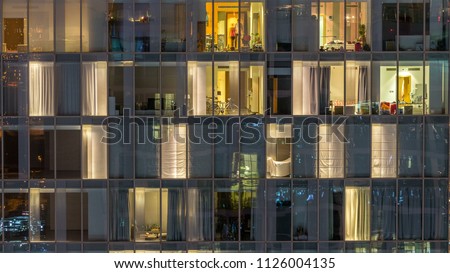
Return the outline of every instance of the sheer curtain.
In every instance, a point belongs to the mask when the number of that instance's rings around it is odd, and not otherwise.
[[[318,91],[319,67],[312,65],[306,65],[301,62],[294,62],[293,65],[293,115],[313,115],[318,113]]]
[[[162,178],[186,178],[186,171],[187,143],[186,139],[187,137],[186,132],[187,128],[186,125],[163,125],[162,128],[163,129],[162,136],[163,137],[162,142],[161,150],[162,154],[162,169]]]
[[[105,136],[105,132],[101,126],[96,126],[84,125],[83,128],[83,137],[82,139],[83,143],[82,147],[83,161],[83,178],[88,179],[107,178],[107,168],[106,164],[107,156],[107,143],[101,143],[102,138]]]
[[[56,87],[58,94],[58,115],[80,115],[80,65],[77,63],[60,63],[56,65]]]
[[[376,177],[379,178],[396,177],[397,163],[397,130],[395,124],[372,124],[372,177]]]
[[[84,62],[82,65],[82,84],[83,106],[83,115],[90,116],[103,116],[107,114],[107,66],[106,62]]]
[[[345,189],[345,240],[350,241],[365,241],[370,240],[370,187],[348,186]]]
[[[319,178],[340,178],[344,177],[344,143],[338,139],[334,134],[331,126],[336,126],[329,124],[319,124],[319,134],[320,138],[319,145]],[[336,129],[342,132],[342,125]]]
[[[54,82],[54,64],[50,62],[29,62],[29,69],[29,115],[32,116],[54,116],[55,112],[55,104],[54,97],[55,99]]]
[[[168,189],[168,203],[167,226],[167,241],[180,241],[185,240],[185,194],[183,189]]]
[[[213,208],[212,199],[212,193],[210,189],[188,188],[188,206],[187,211],[188,229],[187,239],[190,241],[208,241],[212,240],[212,212]]]

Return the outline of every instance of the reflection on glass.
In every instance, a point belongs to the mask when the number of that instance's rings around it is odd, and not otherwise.
[[[293,195],[292,199],[293,205],[293,241],[312,241],[317,240],[317,214],[318,210],[317,205],[318,200],[317,191],[317,182],[312,180],[310,181],[293,181]]]
[[[292,126],[289,124],[269,124],[266,128],[266,145],[267,167],[267,178],[280,177],[289,177],[291,174],[291,153],[292,131]]]
[[[132,94],[133,84],[133,69],[132,62],[124,61],[119,62],[108,62],[108,115],[123,115],[125,109],[132,109],[132,102],[133,98]]]
[[[49,186],[47,189],[45,184],[51,184],[49,183],[40,183],[40,188],[30,188],[30,241],[36,242],[37,241],[51,241],[55,239],[55,228],[54,224],[55,218],[55,190]]]
[[[449,125],[447,117],[434,117],[430,116],[425,118],[425,160],[424,164],[425,168],[424,171],[426,177],[444,177],[448,176],[448,167],[449,157],[448,150],[449,144],[448,139]]]
[[[159,89],[160,68],[158,62],[137,62],[135,68],[135,115],[159,115],[161,109]]]
[[[161,52],[182,52],[186,51],[186,0],[161,0]]]
[[[239,96],[240,100],[240,115],[263,114],[264,112],[264,98],[263,94],[264,86],[264,63],[258,62],[240,62],[240,92]]]
[[[56,50],[58,52],[80,52],[80,44],[81,40],[80,31],[81,31],[80,26],[81,26],[80,17],[81,11],[80,0],[57,0],[54,1],[55,11],[55,28]]]
[[[319,197],[320,195],[319,204],[319,240],[343,240],[344,222],[343,213],[343,198],[344,190],[343,181],[337,180],[324,180],[319,182]]]
[[[370,135],[371,129],[369,117],[353,117],[346,120],[345,135],[348,142],[345,145],[346,151],[345,155],[346,159],[346,177],[370,177],[370,150],[371,144]]]
[[[29,237],[29,195],[27,189],[20,189],[16,188],[5,191],[4,196],[4,214],[3,225],[4,241],[28,241]]]
[[[422,152],[423,146],[423,118],[409,117],[404,117],[399,117],[398,134],[398,155],[399,159],[398,168],[398,176],[403,177],[421,177],[423,168]]]
[[[160,19],[159,17],[161,13],[159,1],[155,0],[135,0],[134,13],[134,19],[133,17],[135,36],[135,46],[134,51],[139,52],[159,51],[160,42]]]
[[[271,114],[278,115],[290,115],[292,112],[292,107],[291,72],[291,62],[276,59],[268,61],[267,82],[267,104],[266,108]],[[280,57],[285,57],[284,55]]]
[[[267,224],[268,222],[267,231],[267,239],[273,241],[287,241],[291,240],[292,235],[291,228],[291,204],[292,206],[291,197],[291,185],[289,181],[273,181],[267,180],[267,208],[266,206],[267,213]]]
[[[240,216],[240,241],[260,241],[264,240],[264,232],[265,227],[264,220],[264,198],[265,196],[264,181],[260,180],[254,180],[247,179],[241,180],[240,207],[241,205]]]
[[[214,196],[214,217],[215,215],[214,224],[214,237],[216,241],[237,241],[239,236],[239,216],[238,218],[239,210],[239,185],[237,182],[227,181],[216,181],[214,189],[215,189]]]
[[[316,136],[318,132],[318,127],[317,123],[311,122],[308,123],[306,119],[300,118],[295,120],[295,124],[293,132],[293,159],[292,163],[293,167],[293,177],[298,178],[313,178],[317,177],[317,141],[310,136]]]
[[[138,242],[145,242],[160,241],[161,234],[167,235],[167,229],[161,230],[161,226],[167,226],[166,221],[167,217],[161,217],[161,215],[167,216],[167,191],[160,191],[159,186],[159,182],[144,182],[140,181],[136,183],[135,194],[135,240]],[[161,218],[164,223],[165,224],[161,225]],[[166,202],[161,203],[161,199]]]
[[[24,53],[28,52],[28,23],[27,0],[2,0],[3,6],[3,24],[2,33],[3,37],[2,42],[2,52],[17,52]],[[48,36],[48,29],[42,29]]]
[[[212,214],[213,210],[213,202],[212,181],[190,181],[187,191],[187,241],[211,241],[213,234],[213,218]],[[201,251],[201,247],[198,251]]]
[[[166,204],[167,208],[166,224],[164,227],[164,221],[162,224],[162,229],[167,229],[167,234],[166,241],[186,241],[186,193],[185,188],[184,181],[162,181],[162,190],[167,192],[167,201],[162,200],[162,204]],[[164,240],[163,234],[161,239]],[[164,215],[162,215],[162,216],[164,220]]]
[[[160,156],[160,147],[157,143],[160,138],[160,127],[158,124],[152,123],[149,120],[147,124],[141,124],[137,125],[136,129],[135,142],[135,178],[156,178],[160,176],[159,172]]]
[[[22,62],[18,56],[14,57],[10,55],[3,55],[3,72],[2,77],[3,87],[3,115],[14,116],[23,116],[27,115],[28,108],[27,104],[28,92],[28,63],[22,60]]]
[[[397,201],[396,194],[396,185],[395,181],[373,181],[372,185],[371,208],[371,240],[392,240],[396,239],[396,205]]]
[[[110,0],[108,7],[109,45],[109,51],[114,52],[129,52],[133,50],[132,45],[133,26],[134,18],[132,17],[133,9],[132,1],[127,0],[123,0],[118,3]]]
[[[291,41],[291,36],[292,32],[291,28],[292,14],[292,8],[291,1],[283,0],[278,0],[274,1],[267,1],[267,10],[269,11],[266,17],[268,30],[267,33],[267,50],[271,52],[278,51],[291,51],[292,42]]]
[[[80,115],[81,84],[80,65],[79,63],[61,63],[55,63],[55,85],[57,101],[57,115],[62,116],[76,115]]]
[[[83,161],[82,168],[82,178],[86,179],[107,178],[107,159],[107,144],[100,141],[107,134],[101,126],[89,125],[84,125],[82,129],[83,130],[82,141],[82,157]]]
[[[372,177],[380,178],[383,177],[385,178],[390,177],[396,177],[397,169],[397,129],[395,124],[372,124]]]
[[[134,232],[132,232],[135,212],[134,209],[134,192],[133,183],[129,181],[109,181],[109,221],[110,241],[134,241]]]
[[[424,240],[446,240],[448,235],[448,204],[447,200],[448,188],[448,181],[444,179],[440,180],[424,180]]]
[[[399,180],[398,191],[398,240],[418,240],[422,239],[422,180]]]
[[[350,115],[368,115],[370,110],[370,84],[369,86],[371,73],[370,68],[370,62],[364,61],[360,61],[354,62],[350,61],[346,63],[346,72],[345,81],[346,87],[345,110],[345,114]]]
[[[108,210],[107,205],[108,195],[105,182],[100,181],[86,181],[83,185],[83,194],[82,198],[83,202],[83,241],[106,241],[108,238]]]
[[[448,77],[449,69],[448,60],[447,56],[439,55],[434,56],[430,55],[425,63],[425,84],[426,88],[424,89],[425,105],[426,114],[448,114],[448,98],[446,94],[448,94],[448,85],[444,83],[448,82]]]
[[[81,186],[79,181],[58,181],[55,195],[56,219],[56,241],[81,241],[81,225],[82,221],[81,206]],[[71,246],[67,245],[65,248],[65,252],[71,252]],[[76,253],[82,250],[75,250]]]
[[[107,21],[108,23],[108,16],[107,6],[104,1],[99,1],[81,0],[82,8],[81,6],[82,12],[82,30],[81,34],[82,44],[82,52],[99,52],[106,51],[108,28]]]
[[[29,51],[32,52],[50,52],[54,50],[54,19],[53,0],[33,0],[30,4],[33,8],[29,8],[29,40],[30,44]]]
[[[186,66],[184,61],[181,60],[177,62],[163,62],[161,68],[161,74],[164,78],[161,82],[161,96],[160,94],[162,115],[167,116],[182,115],[186,115],[186,105],[185,101],[186,95],[185,96],[186,88]]]
[[[293,37],[293,41],[294,51],[316,51],[319,47],[319,24],[322,25],[321,22],[322,17],[318,16],[318,7],[319,5],[317,0],[312,1],[310,0],[293,0],[293,31],[292,33]]]
[[[54,170],[55,172],[54,161],[55,151],[54,147],[55,141],[54,130],[48,128],[30,127],[30,178],[54,178]]]

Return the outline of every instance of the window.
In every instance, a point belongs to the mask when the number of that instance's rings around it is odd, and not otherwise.
[[[108,32],[107,17],[108,13],[107,9],[108,7],[104,1],[99,1],[81,0],[82,8],[82,21],[81,23],[82,27],[81,31],[82,47],[82,52],[97,52],[106,51],[106,46],[108,41],[107,36]]]
[[[370,215],[371,193],[369,182],[363,182],[361,183],[348,181],[345,187],[345,241],[370,241]]]
[[[4,178],[8,179],[12,179],[17,178],[24,179],[28,178],[28,165],[29,167],[28,158],[29,151],[28,148],[28,142],[29,136],[28,129],[26,126],[25,120],[21,119],[9,119],[4,121],[3,129],[4,161]]]
[[[265,81],[264,64],[263,62],[252,62],[241,61],[240,64],[240,77],[239,75],[240,83],[239,81],[240,92],[239,96],[240,100],[239,106],[240,110],[240,115],[264,114],[264,85]]]
[[[83,198],[82,196],[83,204],[83,209],[82,213],[83,217],[83,241],[96,242],[100,242],[107,241],[108,237],[108,208],[107,206],[108,194],[105,181],[85,181],[82,186]],[[101,247],[101,244],[95,244],[91,246]]]
[[[342,126],[327,124],[320,124],[319,127],[319,170],[319,178],[340,178],[344,177],[344,142],[340,139],[333,133],[333,129],[337,130],[343,135],[343,130]],[[339,126],[336,128],[332,128],[332,126]]]
[[[213,200],[212,181],[189,181],[187,192],[187,211],[186,215],[187,221],[187,241],[211,241],[213,234],[213,207],[214,205]]]
[[[135,178],[155,178],[160,177],[160,145],[158,145],[160,138],[160,126],[157,121],[151,122],[153,121],[149,120],[144,124],[136,124],[135,131],[136,129],[135,140]]]
[[[55,206],[58,208],[55,213],[56,223],[55,222],[56,240],[59,241],[81,241],[82,216],[81,211],[82,206],[81,197],[81,183],[78,181],[58,181],[56,186],[55,201]]]
[[[135,241],[140,242],[158,241],[161,237],[161,233],[167,233],[167,230],[161,230],[161,214],[167,215],[167,207],[162,205],[161,200],[167,200],[167,191],[160,191],[160,183],[155,181],[136,181],[135,196],[134,200],[135,200]]]
[[[27,102],[28,98],[28,62],[27,62],[18,56],[6,55],[3,55],[3,75],[2,79],[3,85],[3,115],[14,116],[26,116],[28,112],[28,106]]]
[[[214,105],[212,75],[213,71],[211,62],[206,62],[188,61],[188,110],[190,115],[212,115]]]
[[[344,202],[343,195],[345,190],[344,187],[344,181],[338,180],[319,180],[319,185],[319,240],[344,240],[344,223],[343,210]]]
[[[187,127],[185,124],[180,124],[176,125],[162,125],[161,161],[162,178],[186,178],[187,172]]]
[[[39,179],[46,178],[55,178],[55,139],[53,126],[36,126],[30,127],[30,177]]]
[[[132,88],[133,90],[133,71],[134,69],[132,61],[120,61],[116,62],[108,62],[108,115],[115,115],[115,116],[124,114],[124,109],[132,109],[133,103]]]
[[[132,16],[133,12],[133,2],[129,0],[123,0],[118,3],[110,0],[108,7],[108,22],[109,30],[108,28],[109,38],[109,52],[128,52],[133,51],[133,29],[134,17]]]
[[[319,27],[320,23],[318,13],[318,8],[319,4],[317,0],[312,1],[308,0],[293,0],[293,16],[292,14],[293,20],[292,34],[293,36],[293,47],[294,51],[316,51],[319,47]]]
[[[448,98],[446,94],[448,94],[448,84],[446,84],[448,81],[448,59],[446,55],[437,54],[439,55],[430,54],[426,55],[425,68],[425,87],[424,91],[425,105],[426,114],[448,114]]]
[[[18,53],[16,52],[24,53],[28,52],[28,20],[27,13],[28,15],[27,7],[28,9],[27,0],[6,0],[2,1],[3,5],[3,22],[2,35],[3,39],[2,48],[2,52]],[[48,33],[48,28],[44,30]]]
[[[54,190],[55,183],[47,181],[48,182],[30,182],[30,192],[29,196],[30,200],[30,209],[29,213],[30,221],[30,241],[34,242],[45,241],[55,241],[55,229],[54,225],[55,219],[55,210],[56,206],[55,201],[55,188]]]
[[[186,51],[186,0],[161,0],[161,52],[182,52]]]
[[[377,241],[380,240],[392,240],[396,239],[396,224],[397,214],[396,210],[397,200],[396,180],[373,180],[372,184],[371,203],[370,214],[371,212],[371,240]]]
[[[76,62],[57,62],[55,65],[55,85],[57,101],[57,115],[61,116],[80,115],[81,109],[80,105],[81,95],[81,70],[80,63]]]
[[[132,231],[134,220],[135,211],[134,208],[134,190],[132,181],[109,181],[109,203],[110,241],[133,241],[135,233]]]
[[[292,8],[291,1],[283,0],[279,0],[275,1],[267,1],[267,10],[269,11],[266,17],[268,29],[267,32],[267,38],[268,42],[267,46],[267,50],[271,52],[278,51],[291,51],[292,45],[291,37],[292,33],[291,27],[292,15]]]
[[[35,0],[30,2],[29,17],[29,40],[30,44],[29,49],[30,52],[49,52],[54,51],[54,19],[53,0]]]
[[[80,0],[67,0],[59,1],[54,1],[55,11],[55,28],[56,50],[58,52],[80,52],[81,35],[81,22],[80,17],[81,11]]]
[[[292,130],[292,126],[289,124],[268,124],[266,130],[266,145],[267,167],[267,178],[284,177],[290,177],[291,173],[292,158],[291,157]]]
[[[50,62],[29,62],[29,101],[30,99],[29,114],[31,116],[54,116],[55,112],[55,94],[54,71],[54,64]]]
[[[134,24],[135,40],[134,51],[139,52],[152,52],[159,51],[160,47],[160,18],[161,12],[160,5],[159,1],[155,0],[135,0],[134,11],[134,19],[133,17]]]
[[[161,74],[163,77],[161,80],[161,96],[160,94],[161,101],[161,105],[162,115],[167,116],[182,115],[186,115],[186,101],[185,103],[186,96],[185,92],[186,88],[186,68],[185,61],[182,56],[178,55],[171,55],[171,61],[165,61],[161,63]]]
[[[90,179],[107,178],[107,160],[106,162],[107,154],[107,143],[102,143],[102,139],[106,136],[105,128],[97,125],[83,125],[82,148],[82,157],[83,161],[82,168],[83,173],[82,178],[85,179]]]
[[[297,181],[293,180],[293,193],[292,198],[293,206],[292,210],[293,216],[293,241],[313,241],[317,240],[317,215],[318,211],[317,204],[318,200],[317,189],[317,182],[313,180],[303,181]]]
[[[291,185],[290,181],[279,180],[269,181],[267,183],[267,228],[267,240],[274,241],[290,241],[292,237],[291,227],[292,225],[292,216]]]
[[[371,74],[370,67],[371,69],[370,62],[366,61],[346,61],[346,73],[345,80],[346,90],[345,97],[345,114],[350,115],[368,115],[370,110],[370,76]]]
[[[290,59],[290,55],[273,55],[266,57],[269,58],[267,65],[267,97],[266,108],[270,114],[277,115],[290,115],[292,112],[292,92],[291,88],[292,74],[292,65]]]
[[[107,116],[107,62],[82,62],[82,89],[83,111],[83,115],[88,116]]]
[[[377,178],[381,178],[396,177],[397,169],[397,129],[395,124],[382,124],[372,123],[372,177]]]
[[[239,186],[238,182],[232,181],[216,181],[214,189],[214,223],[215,227],[214,229],[215,233],[214,235],[215,241],[235,241],[239,240]]]
[[[154,61],[144,62],[136,62],[135,71],[135,81],[134,85],[135,101],[135,114],[140,116],[143,115],[160,115],[161,105],[160,95],[159,90],[160,84],[159,82],[160,78],[160,74],[159,59]]]

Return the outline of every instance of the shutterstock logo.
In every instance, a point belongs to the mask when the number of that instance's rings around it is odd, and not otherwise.
[[[257,116],[249,116],[233,117],[227,116],[183,117],[176,114],[171,117],[135,117],[131,115],[131,109],[124,109],[122,116],[110,117],[105,118],[102,123],[105,133],[101,142],[108,145],[121,144],[132,144],[134,140],[138,144],[150,143],[157,144],[169,142],[174,142],[196,144],[231,144],[254,145],[262,142],[273,143],[280,139],[284,139],[284,143],[293,144],[299,143],[314,144],[321,142],[334,142],[349,143],[344,133],[344,128],[347,118],[342,116],[307,117],[301,118],[299,122],[295,122],[293,117]]]

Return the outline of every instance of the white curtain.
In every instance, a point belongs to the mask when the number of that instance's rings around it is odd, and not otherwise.
[[[370,195],[371,197],[370,187],[349,186],[345,188],[345,240],[350,241],[363,241],[370,240]]]
[[[167,241],[180,241],[185,240],[185,197],[185,193],[183,189],[179,189],[173,188],[175,189],[169,189],[168,194],[168,202],[167,225]]]
[[[381,178],[396,177],[397,161],[397,132],[395,124],[372,124],[372,177]]]
[[[29,113],[30,116],[54,116],[55,112],[55,104],[54,97],[55,99],[54,86],[54,64],[50,62],[30,62],[29,67]]]
[[[294,62],[293,67],[293,115],[311,115],[318,114],[318,90],[319,68],[316,66],[303,66],[302,62]]]
[[[83,115],[90,116],[103,116],[107,114],[107,66],[106,62],[84,62],[82,65],[82,84],[83,106]]]
[[[162,174],[162,178],[186,178],[186,164],[187,150],[186,152],[187,144],[186,125],[162,125],[162,137],[163,137],[161,146],[162,158],[161,166]]]
[[[107,160],[107,144],[101,142],[102,138],[105,136],[105,132],[101,126],[92,126],[88,125],[83,127],[83,143],[82,147],[83,161],[83,179],[92,179],[107,178],[107,168],[106,164]]]
[[[319,145],[319,178],[344,178],[344,143],[337,138],[333,133],[332,127],[330,127],[334,125],[328,124],[321,124],[319,127],[319,134],[320,138]],[[342,126],[335,128],[342,133]]]

